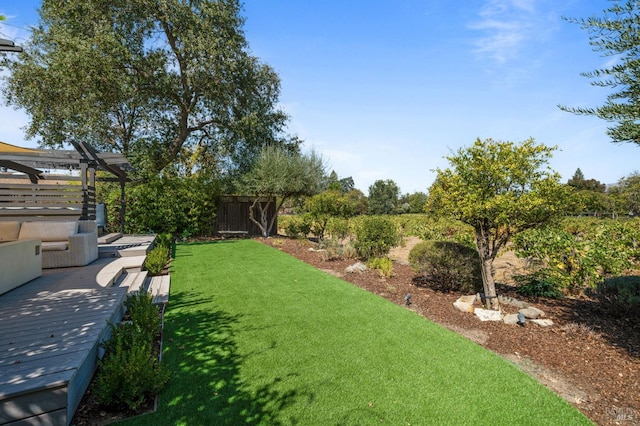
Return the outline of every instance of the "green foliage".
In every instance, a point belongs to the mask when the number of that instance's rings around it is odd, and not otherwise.
[[[148,340],[152,341],[155,336],[161,331],[162,321],[157,307],[153,305],[153,295],[148,292],[141,290],[134,294],[130,294],[125,302],[125,306],[129,314],[130,319],[135,326],[144,333]]]
[[[640,276],[626,276],[624,277],[616,277],[607,279],[597,285],[595,294],[603,305],[608,308],[610,312],[616,315],[627,317],[640,315]]]
[[[257,225],[262,232],[263,237],[268,237],[271,233],[275,220],[275,214],[269,222],[267,211],[269,206],[259,201],[264,197],[277,197],[276,211],[280,210],[285,201],[291,198],[314,195],[320,192],[325,181],[325,166],[322,157],[314,152],[307,155],[302,155],[297,152],[292,152],[277,146],[267,146],[261,150],[250,172],[244,175],[242,179],[242,186],[244,191],[255,196],[255,200],[250,210],[250,220]]]
[[[549,169],[548,163],[554,149],[529,139],[519,143],[477,139],[471,147],[459,149],[455,154],[447,158],[452,168],[437,171],[436,181],[430,188],[426,210],[441,216],[450,216],[473,227],[478,251],[483,269],[484,292],[489,296],[496,296],[492,267],[493,260],[515,233],[547,223],[562,215],[567,210],[570,190],[568,186],[560,184],[558,174]],[[497,308],[497,304],[493,301],[491,308]]]
[[[615,187],[611,188],[609,192],[611,197],[612,197],[617,201],[616,206],[618,211],[623,214],[627,214],[635,216],[640,216],[640,173],[635,172],[621,179]]]
[[[426,204],[428,197],[426,193],[420,192],[414,192],[416,193],[403,195],[399,200],[399,203],[401,207],[402,213],[410,213],[415,214],[422,213]]]
[[[124,406],[130,409],[136,409],[147,397],[155,394],[163,388],[169,377],[169,372],[162,367],[152,352],[152,343],[140,337],[145,334],[140,332],[134,324],[126,324],[119,327],[112,327],[112,334],[105,357],[99,361],[97,379],[96,397],[100,404],[118,407]]]
[[[161,233],[157,235],[155,242],[155,247],[159,246],[167,248],[171,248],[173,236],[169,233]]]
[[[170,248],[165,246],[156,246],[148,253],[145,259],[144,264],[144,268],[153,276],[160,275],[162,271],[167,264],[168,259],[170,251]]]
[[[592,85],[600,87],[607,87],[616,91],[608,95],[604,105],[596,108],[573,108],[561,106],[561,109],[577,114],[592,115],[617,125],[608,128],[607,132],[614,142],[627,142],[640,143],[640,124],[637,120],[637,111],[639,106],[637,93],[640,88],[640,82],[636,76],[640,73],[640,64],[638,60],[638,25],[640,25],[640,3],[634,0],[612,2],[609,8],[605,9],[603,18],[591,17],[587,19],[568,19],[569,22],[575,23],[588,32],[590,44],[599,55],[615,57],[616,61],[605,61],[608,67],[582,73],[585,77],[593,79]]]
[[[409,254],[409,261],[415,273],[419,275],[433,287],[439,290],[448,292],[453,291],[474,294],[482,289],[482,277],[480,261],[477,251],[471,247],[451,241],[424,241],[414,246]]]
[[[156,394],[168,381],[169,373],[157,360],[158,354],[152,350],[154,339],[161,331],[161,319],[157,308],[152,303],[152,296],[146,292],[141,291],[128,297],[125,303],[131,320],[117,326],[111,325],[111,338],[100,345],[105,349],[105,355],[98,365],[97,384],[96,395],[99,403],[112,406],[136,409],[148,396]]]
[[[143,182],[128,184],[126,188],[126,223],[125,232],[134,234],[139,233],[168,233],[185,237],[207,235],[213,235],[216,207],[216,199],[220,192],[219,182],[210,182],[200,175],[185,177],[180,177],[175,174],[166,173],[161,176],[151,176]],[[120,229],[121,219],[120,187],[114,186],[105,189],[102,197],[107,197],[98,200],[106,204],[109,229]]]
[[[295,238],[306,238],[311,231],[312,224],[312,220],[310,216],[305,214],[306,215],[282,215],[278,217],[279,226],[283,229],[287,236]]]
[[[563,297],[565,295],[558,288],[553,281],[545,280],[543,276],[534,275],[532,276],[516,276],[515,278],[518,285],[516,291],[522,295],[532,297],[541,297],[558,299]]]
[[[368,209],[368,199],[361,191],[357,189],[353,189],[345,193],[345,195],[349,201],[353,209],[354,215],[362,215],[367,213]]]
[[[529,230],[517,236],[514,240],[514,248],[519,256],[531,258],[537,265],[537,269],[530,277],[531,282],[539,281],[550,283],[557,289],[573,294],[579,294],[587,288],[593,288],[607,276],[624,273],[632,266],[633,247],[638,235],[620,222],[612,220],[585,220],[582,227],[577,226],[578,221],[573,219],[562,222],[567,226],[563,229],[556,227],[547,227]]]
[[[605,192],[606,185],[594,179],[586,179],[579,167],[572,178],[568,180],[567,184],[577,190],[583,190],[597,192],[601,193]]]
[[[327,221],[326,231],[332,239],[343,240],[347,238],[351,232],[351,228],[349,219],[345,218],[336,217],[332,217]]]
[[[369,214],[376,215],[392,214],[396,212],[400,191],[396,183],[392,180],[377,180],[369,187],[368,206],[368,210]]]
[[[393,263],[391,259],[387,257],[377,257],[370,260],[367,264],[368,267],[372,269],[377,270],[381,278],[389,278],[393,276]]]
[[[277,107],[281,81],[273,70],[250,53],[242,28],[241,5],[239,1],[169,0],[158,2],[154,0],[125,1],[71,0],[43,2],[40,11],[40,23],[32,28],[32,35],[22,55],[3,55],[0,59],[7,63],[11,72],[5,94],[10,103],[27,111],[31,120],[26,130],[28,137],[37,136],[47,145],[57,147],[71,140],[91,141],[105,151],[118,151],[132,159],[138,170],[156,174],[172,164],[183,164],[188,170],[199,169],[218,174],[244,170],[264,144],[296,146],[298,142],[283,133],[288,116]]]
[[[356,238],[354,242],[354,246],[360,256],[366,259],[374,257],[382,257],[387,255],[392,247],[396,246],[401,242],[401,237],[395,224],[391,219],[383,216],[363,217],[356,227]]]
[[[324,239],[320,243],[317,247],[324,250],[320,253],[324,261],[329,261],[341,259],[352,259],[357,258],[358,254],[351,241],[344,242],[336,239]]]
[[[330,219],[335,218],[347,218],[354,215],[353,207],[349,200],[342,192],[334,190],[326,190],[309,198],[304,207],[313,221],[313,232],[319,239],[323,239],[327,225]]]

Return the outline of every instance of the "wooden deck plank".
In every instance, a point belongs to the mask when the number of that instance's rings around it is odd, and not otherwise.
[[[48,392],[47,398],[43,399],[36,404],[32,403],[28,395],[24,395],[17,397],[12,400],[5,403],[0,406],[0,424],[4,424],[16,420],[21,419],[26,410],[30,417],[37,416],[54,411],[59,410],[66,405],[67,391],[61,388]]]
[[[107,323],[119,321],[123,313],[127,289],[115,287],[103,288],[97,283],[96,275],[108,262],[104,260],[91,267],[85,269],[73,268],[66,270],[55,271],[0,296],[0,321],[2,328],[0,335],[0,413],[13,412],[15,419],[7,421],[23,424],[45,424],[52,418],[55,424],[66,424],[73,414],[95,370],[99,351],[98,344],[111,332]],[[59,392],[64,389],[64,402],[60,406],[56,403],[41,404],[41,401],[53,401],[52,392]],[[6,423],[7,419],[1,419],[0,424]]]

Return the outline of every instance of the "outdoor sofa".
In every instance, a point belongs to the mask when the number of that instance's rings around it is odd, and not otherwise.
[[[42,269],[81,266],[87,265],[98,258],[97,230],[96,221],[82,220],[80,221],[27,221],[23,222],[11,221],[0,222],[0,244],[7,241],[34,240],[41,240],[42,264]]]

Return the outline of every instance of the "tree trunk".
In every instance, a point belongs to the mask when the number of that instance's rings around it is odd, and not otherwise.
[[[267,223],[266,214],[262,207],[260,201],[262,197],[258,196],[249,208],[249,219],[261,230],[263,237],[267,238],[269,233],[268,225]],[[260,221],[256,220],[255,217],[254,212],[257,207],[260,217]]]
[[[485,233],[481,227],[480,229],[476,229],[476,240],[477,248],[481,263],[481,269],[483,282],[483,286],[486,303],[487,309],[499,310],[499,303],[496,292],[495,283],[493,277],[493,268],[492,266],[494,257],[490,248],[489,237]]]

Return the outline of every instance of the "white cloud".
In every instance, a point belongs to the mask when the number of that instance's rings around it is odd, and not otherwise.
[[[548,17],[554,15],[540,13],[538,7],[537,0],[487,0],[479,11],[477,19],[468,25],[470,29],[479,31],[483,35],[474,40],[475,52],[482,58],[486,58],[502,64],[520,56],[524,48],[533,43],[543,40],[553,27]]]

